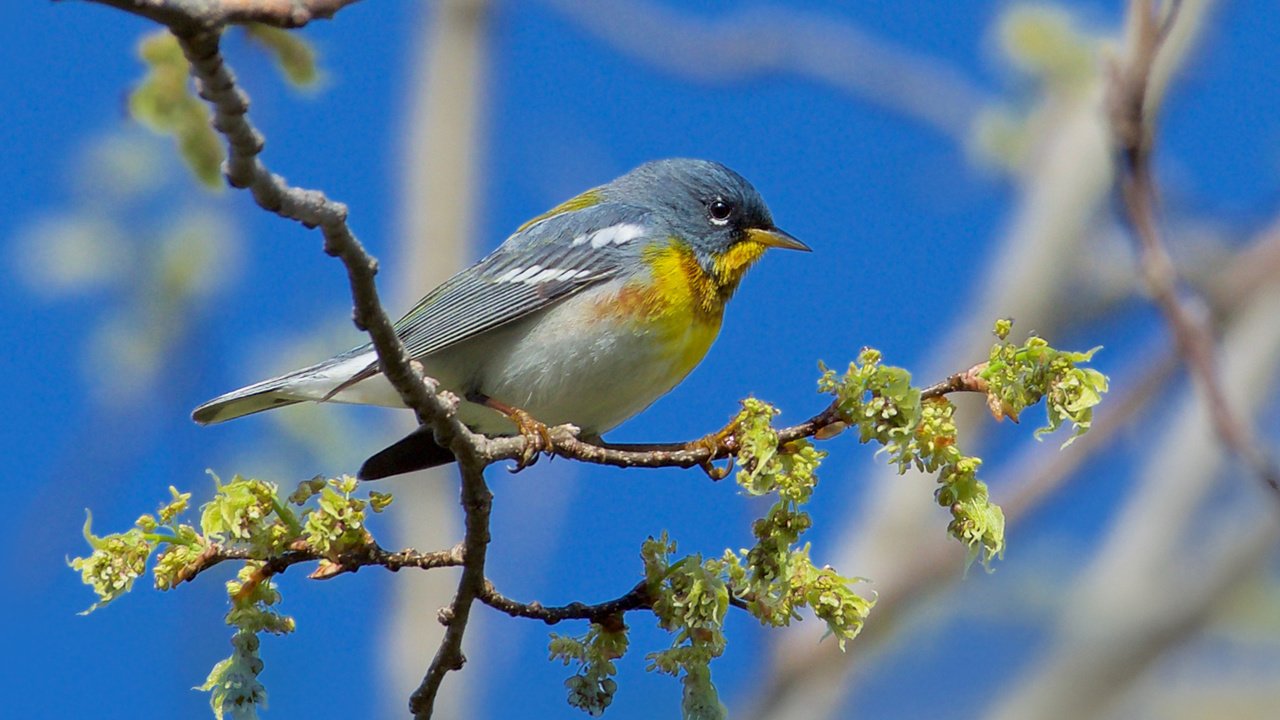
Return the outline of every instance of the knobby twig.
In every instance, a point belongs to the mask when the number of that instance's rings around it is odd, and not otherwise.
[[[420,685],[411,695],[409,706],[416,718],[431,718],[436,696],[446,674],[461,669],[466,660],[462,650],[462,641],[473,603],[487,582],[484,574],[487,549],[490,538],[489,526],[492,497],[483,477],[484,463],[459,458],[462,478],[461,498],[465,516],[464,548],[465,562],[454,599],[450,605],[440,611],[439,619],[447,627],[437,651]]]
[[[1121,156],[1119,186],[1128,221],[1138,242],[1143,276],[1153,298],[1171,328],[1177,346],[1203,396],[1220,440],[1249,465],[1255,475],[1280,494],[1280,470],[1258,443],[1252,426],[1228,401],[1217,367],[1215,344],[1207,313],[1197,309],[1200,300],[1180,298],[1178,276],[1160,233],[1155,210],[1157,191],[1152,165],[1155,112],[1148,104],[1152,68],[1170,28],[1176,20],[1181,3],[1174,0],[1168,4],[1163,20],[1159,19],[1158,4],[1153,0],[1134,0],[1136,32],[1130,58],[1113,66],[1108,99],[1113,139]]]
[[[89,0],[97,3],[110,6],[154,21],[169,28],[177,35],[189,35],[204,32],[218,32],[228,24],[254,22],[282,28],[296,28],[304,26],[316,19],[329,19],[341,9],[360,0]]]
[[[375,281],[378,266],[347,225],[347,206],[327,198],[322,192],[290,186],[282,177],[269,172],[259,157],[264,139],[247,118],[248,101],[220,54],[220,33],[227,22],[258,21],[284,27],[298,27],[316,17],[328,17],[353,0],[94,0],[163,23],[175,34],[187,59],[200,96],[213,107],[213,127],[225,137],[229,148],[224,172],[231,186],[249,190],[260,207],[309,227],[321,228],[326,252],[344,262],[353,299],[355,324],[370,335],[382,370],[405,403],[457,457],[462,478],[461,497],[466,516],[463,574],[449,613],[450,623],[438,652],[410,704],[416,716],[429,718],[443,674],[462,665],[461,643],[471,604],[484,581],[484,563],[489,534],[490,493],[483,479],[483,468],[492,461],[485,452],[485,437],[473,433],[454,416],[458,400],[449,393],[439,393],[434,382],[424,379],[420,367],[412,363],[379,299]]]
[[[263,577],[280,574],[295,564],[323,560],[329,563],[310,575],[313,579],[327,579],[341,573],[354,572],[365,566],[379,566],[394,572],[407,568],[430,569],[463,565],[465,548],[460,544],[451,549],[429,552],[407,549],[399,551],[388,551],[372,541],[365,545],[331,556],[318,552],[304,542],[298,542],[285,552],[265,559],[256,556],[247,548],[230,547],[217,543],[210,544],[196,561],[177,577],[178,582],[188,582],[204,572],[226,561],[235,560],[260,560],[264,562]]]
[[[646,582],[641,581],[625,594],[615,599],[593,605],[575,602],[562,606],[545,607],[539,602],[523,603],[507,598],[497,591],[491,582],[485,580],[478,599],[493,608],[514,617],[522,617],[540,620],[548,625],[554,625],[566,620],[583,619],[598,623],[607,623],[629,611],[651,608],[652,600]]]

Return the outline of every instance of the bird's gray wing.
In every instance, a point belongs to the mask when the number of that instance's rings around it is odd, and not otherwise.
[[[649,212],[629,205],[606,203],[542,218],[518,231],[486,258],[456,275],[427,295],[394,325],[411,358],[426,356],[545,308],[588,287],[615,278],[624,267],[624,258],[635,257],[638,245],[658,231]],[[376,363],[352,379],[353,383],[377,373]]]

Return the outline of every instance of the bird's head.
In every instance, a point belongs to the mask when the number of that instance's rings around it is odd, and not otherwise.
[[[609,199],[647,208],[670,224],[674,241],[688,247],[704,273],[726,294],[731,294],[747,269],[770,247],[808,251],[809,247],[776,226],[762,197],[744,177],[717,162],[692,159],[669,159],[645,163],[601,189]]]

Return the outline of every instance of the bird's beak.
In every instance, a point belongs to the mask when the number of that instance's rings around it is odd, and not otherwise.
[[[766,229],[754,228],[745,230],[748,239],[768,247],[797,250],[810,252],[811,248],[804,243],[782,230],[775,227]]]

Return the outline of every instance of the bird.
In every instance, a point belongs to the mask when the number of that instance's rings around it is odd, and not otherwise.
[[[709,160],[677,158],[647,162],[609,182],[586,191],[523,223],[494,251],[428,293],[393,326],[409,356],[419,361],[426,375],[459,396],[458,418],[475,431],[490,435],[545,433],[548,425],[575,424],[583,438],[595,439],[637,414],[678,385],[704,357],[718,335],[726,306],[749,268],[770,248],[810,251],[810,247],[777,227],[763,198],[745,178],[722,164]],[[372,344],[364,344],[324,361],[226,393],[200,405],[191,414],[196,423],[209,425],[305,401],[404,407],[402,399],[382,373]],[[451,462],[455,457],[424,426],[367,459],[357,474],[362,481],[378,479]]]

